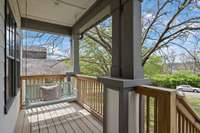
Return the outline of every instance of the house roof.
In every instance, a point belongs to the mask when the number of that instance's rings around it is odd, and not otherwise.
[[[24,46],[21,48],[26,51],[32,51],[36,52],[34,51],[39,52],[46,52],[47,50],[48,49],[44,47],[34,46],[26,46],[28,47]]]
[[[42,75],[61,75],[66,74],[66,72],[70,71],[66,64],[62,61],[55,60],[49,59],[22,59],[21,70],[21,76],[25,76]]]

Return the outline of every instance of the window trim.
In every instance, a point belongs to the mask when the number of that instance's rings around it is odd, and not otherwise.
[[[17,63],[21,64],[20,63],[20,58],[19,56],[18,58],[16,53],[17,51],[17,31],[16,27],[17,27],[16,21],[14,17],[14,15],[9,4],[7,0],[3,0],[5,1],[4,10],[5,15],[4,20],[4,60],[4,113],[7,114],[14,101],[15,98],[19,90],[18,81],[17,75],[16,72],[21,68],[17,68]],[[8,83],[11,82],[12,82],[10,87],[8,87]],[[11,70],[11,73],[13,74],[10,74],[8,70]],[[8,32],[8,26],[10,30]],[[9,11],[9,16],[8,13],[8,9]],[[10,79],[9,81],[9,77],[11,77]],[[10,65],[11,62],[11,66],[8,65]],[[10,67],[12,68],[10,69],[9,67]],[[9,92],[10,94],[7,93]],[[11,35],[12,33],[12,37]],[[9,48],[8,46],[9,44]],[[14,31],[11,31],[12,30]],[[14,46],[11,46],[12,45]],[[19,71],[20,73],[20,70]]]
[[[6,5],[7,1],[5,0],[4,1],[4,112],[6,115],[9,109],[7,108],[9,107],[7,103],[8,101],[6,99],[6,87],[7,89],[6,80],[6,70],[7,72],[6,65],[7,67],[6,62],[7,51],[5,50],[7,50],[6,47],[6,43],[7,45],[6,40],[6,34],[7,36],[6,31],[7,33],[6,26],[6,22],[7,8],[7,3]]]

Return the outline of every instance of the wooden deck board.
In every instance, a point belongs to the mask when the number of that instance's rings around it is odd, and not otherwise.
[[[66,117],[67,117],[66,114],[65,110],[63,109],[61,109],[61,111],[60,109],[58,113],[62,115],[64,117],[60,117],[62,118],[60,119],[63,125],[67,132],[68,133],[74,133],[75,131],[72,127],[72,126]],[[58,104],[56,105],[59,109],[60,105],[59,105]],[[63,107],[61,107],[61,108],[62,108]]]
[[[42,111],[42,109],[43,108],[39,107],[38,106],[37,111],[38,118],[40,131],[42,133],[48,133],[48,129],[46,123],[44,115],[44,113],[38,113]]]
[[[19,114],[17,121],[18,125],[23,125],[24,124],[25,112],[23,109]],[[24,128],[18,127],[15,128],[15,133],[22,133],[23,132],[22,129]]]
[[[15,133],[103,133],[103,130],[102,123],[95,118],[87,111],[74,102],[72,103],[65,102],[63,103],[54,104],[25,110],[21,111],[18,117],[18,121],[16,126]]]
[[[81,127],[77,124],[76,119],[78,118],[73,117],[72,113],[73,113],[75,112],[71,112],[69,108],[71,108],[71,106],[70,106],[66,108],[64,108],[64,110],[67,114],[67,116],[66,117],[70,124],[75,133],[83,133],[80,128]],[[59,104],[62,106],[64,106],[64,104]]]
[[[49,110],[45,107],[47,106],[42,106],[43,113],[45,117],[46,121],[48,127],[47,127],[49,131],[49,133],[56,133],[57,132],[56,127],[49,112]]]
[[[101,127],[103,127],[102,123],[98,120],[96,119],[98,118],[94,118],[89,112],[84,109],[82,109],[79,105],[72,103],[74,108],[77,110],[75,111],[78,111],[83,118],[85,123],[87,123],[88,127],[93,131],[91,132],[97,133],[101,133],[103,132],[103,128]]]

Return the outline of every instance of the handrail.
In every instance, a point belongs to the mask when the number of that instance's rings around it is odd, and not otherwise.
[[[52,77],[56,78],[60,78],[59,77],[65,78],[67,76],[63,74],[59,75],[36,75],[24,76],[20,76],[21,79],[26,80],[28,78],[54,78]]]
[[[182,124],[184,120],[184,122],[189,124],[192,125],[193,129],[194,130],[198,130],[196,131],[200,132],[200,118],[199,116],[190,105],[186,100],[185,97],[181,96],[177,94],[177,109],[178,121],[178,125],[179,129],[181,125],[179,124],[181,124],[180,120],[181,118],[179,117],[182,117]],[[187,130],[186,128],[185,130]]]
[[[164,88],[149,86],[144,86],[146,85],[142,86],[139,86],[135,87],[135,92],[139,94],[139,95],[143,97],[145,106],[143,109],[143,110],[138,111],[141,113],[146,113],[141,115],[145,116],[140,118],[140,122],[141,132],[152,133],[150,132],[157,133],[176,133],[176,91],[170,90]],[[142,120],[142,124],[141,122]]]
[[[170,95],[172,93],[176,93],[176,91],[171,89],[167,89],[162,87],[151,86],[145,85],[140,85],[142,86],[138,86],[135,88],[135,92],[145,95],[150,95],[156,97],[160,95]]]
[[[80,74],[76,74],[75,77],[79,79],[84,79],[93,80],[97,81],[97,77],[93,76],[82,75]]]
[[[140,129],[147,133],[151,133],[153,129],[153,133],[189,133],[200,132],[200,118],[198,115],[192,108],[189,104],[184,97],[177,94],[176,90],[168,89],[160,87],[146,86],[139,86],[135,88],[135,92],[145,97],[145,107],[143,112],[145,112],[144,118],[143,121],[143,125],[139,127],[141,127],[145,129]]]
[[[189,112],[189,113],[193,115],[196,120],[196,121],[200,123],[200,117],[191,106],[187,101],[184,96],[181,96],[177,94],[177,98],[182,105],[183,103],[183,105]]]

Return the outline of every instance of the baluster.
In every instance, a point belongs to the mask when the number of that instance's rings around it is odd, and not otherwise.
[[[185,133],[185,119],[183,115],[182,120],[182,133]]]
[[[154,98],[154,133],[157,133],[157,98]]]
[[[149,96],[147,96],[146,101],[146,133],[149,133],[150,129],[149,125],[150,121],[150,118],[149,120],[150,116],[150,112],[149,105],[150,100]]]
[[[97,84],[98,83],[94,82],[94,111],[97,107],[96,96],[96,92]]]
[[[97,102],[97,108],[96,110],[99,114],[99,93],[100,85],[97,81],[97,90],[96,94]]]

